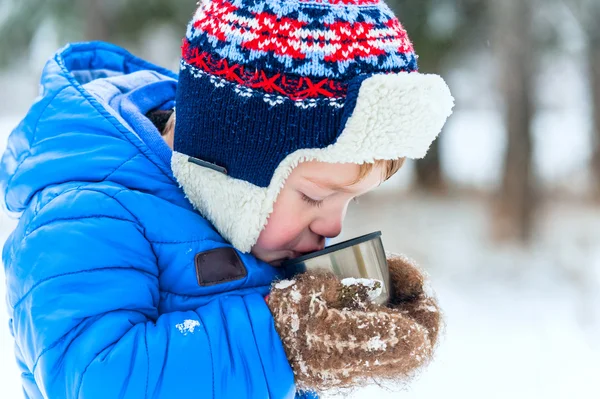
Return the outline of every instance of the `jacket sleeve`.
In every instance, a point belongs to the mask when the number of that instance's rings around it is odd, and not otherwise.
[[[293,375],[270,312],[261,295],[257,294],[224,296],[196,309],[158,315],[159,289],[159,272],[156,258],[142,228],[132,215],[98,193],[85,194],[87,203],[95,204],[93,212],[73,211],[71,215],[54,215],[50,212],[42,212],[28,224],[20,226],[7,243],[4,254],[7,275],[9,311],[12,317],[13,331],[24,360],[45,397],[52,398],[227,398],[280,398],[295,397]]]

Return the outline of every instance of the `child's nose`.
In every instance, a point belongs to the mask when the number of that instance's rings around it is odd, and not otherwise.
[[[332,238],[337,236],[341,233],[342,227],[342,218],[328,218],[326,219],[320,219],[313,222],[310,227],[311,231],[318,235],[322,237],[323,245],[325,238]]]

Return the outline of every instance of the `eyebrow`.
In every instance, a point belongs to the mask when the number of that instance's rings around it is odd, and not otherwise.
[[[313,183],[322,188],[348,193],[354,193],[354,191],[350,189],[346,188],[350,185],[342,185],[334,183],[315,180],[305,177],[305,179]]]

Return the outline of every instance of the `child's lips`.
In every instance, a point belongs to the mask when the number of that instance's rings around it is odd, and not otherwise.
[[[293,251],[287,251],[288,255],[285,256],[277,259],[273,261],[269,262],[272,266],[276,266],[277,267],[281,266],[281,264],[287,260],[296,258],[304,254],[299,252]]]
[[[291,250],[286,251],[287,255],[283,257],[277,259],[273,261],[269,262],[272,266],[277,266],[277,267],[281,266],[281,264],[287,260],[294,259],[307,254],[321,250],[325,247],[324,246],[320,246],[318,247],[313,249],[309,251],[303,252],[302,252]]]

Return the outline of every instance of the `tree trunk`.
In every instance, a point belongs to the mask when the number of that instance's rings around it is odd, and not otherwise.
[[[515,239],[526,241],[530,238],[533,226],[533,214],[535,203],[534,181],[532,170],[532,143],[530,131],[531,121],[534,112],[533,97],[533,50],[531,32],[531,2],[520,0],[503,0],[496,2],[497,36],[499,47],[501,79],[506,111],[505,120],[508,137],[508,145],[505,158],[504,175],[500,195],[498,228],[496,232],[501,239]]]
[[[596,33],[598,37],[592,37],[590,41],[589,52],[588,56],[589,62],[589,70],[592,99],[592,119],[593,137],[594,149],[592,163],[595,185],[595,198],[600,201],[600,33]]]
[[[416,176],[416,180],[418,187],[430,192],[435,193],[443,192],[446,187],[441,167],[440,156],[439,137],[432,144],[425,158],[416,161],[415,166]]]
[[[84,12],[86,22],[85,25],[85,30],[86,40],[94,40],[109,41],[109,26],[105,8],[102,4],[103,0],[86,0],[83,2],[85,5]]]
[[[444,192],[446,188],[446,184],[441,166],[440,157],[440,138],[438,137],[432,144],[428,151],[427,155],[423,159],[417,160],[415,164],[416,180],[417,187],[422,189],[431,193],[439,193]],[[425,69],[429,73],[441,73],[442,57],[440,53],[430,54],[428,58],[419,64],[421,69]],[[442,132],[440,136],[444,133]]]

